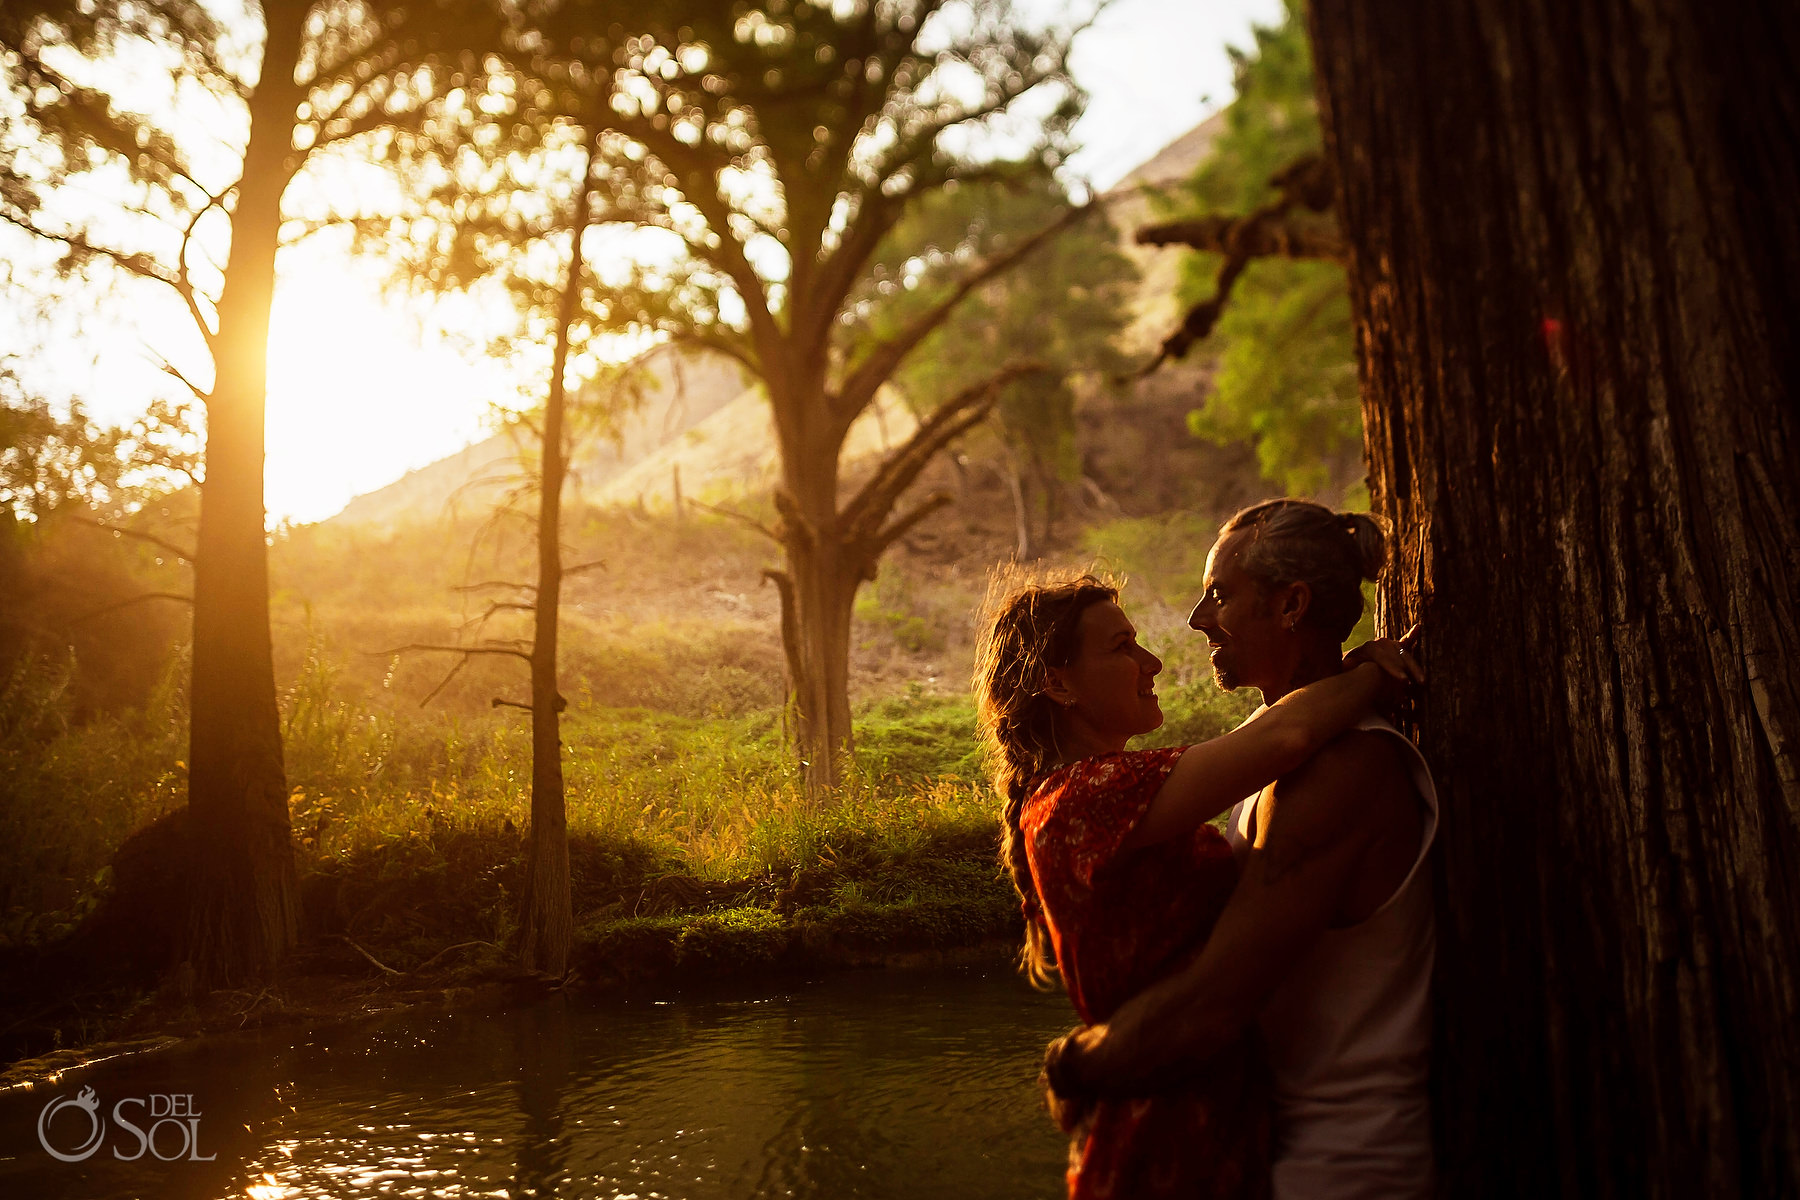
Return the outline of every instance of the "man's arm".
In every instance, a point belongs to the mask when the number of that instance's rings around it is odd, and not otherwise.
[[[1202,1061],[1234,1040],[1255,1016],[1270,993],[1333,921],[1367,848],[1396,822],[1413,819],[1411,783],[1388,734],[1351,732],[1334,741],[1298,771],[1279,781],[1259,812],[1258,841],[1245,860],[1238,885],[1203,949],[1185,968],[1133,997],[1104,1024],[1081,1031],[1065,1049],[1054,1077],[1102,1094],[1127,1094],[1148,1089],[1170,1068]]]
[[[1125,844],[1132,849],[1188,834],[1271,782],[1303,766],[1331,742],[1353,728],[1359,719],[1381,704],[1398,701],[1412,682],[1423,680],[1415,662],[1400,655],[1398,642],[1381,638],[1354,649],[1344,671],[1294,691],[1236,729],[1186,749]]]

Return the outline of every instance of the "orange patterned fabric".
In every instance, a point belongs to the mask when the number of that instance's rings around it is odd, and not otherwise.
[[[1043,776],[1026,802],[1020,821],[1029,861],[1067,991],[1083,1023],[1103,1022],[1129,997],[1163,976],[1204,943],[1237,880],[1230,843],[1214,828],[1204,825],[1192,835],[1136,849],[1123,848],[1185,748],[1101,754]],[[1247,1041],[1212,1060],[1187,1088],[1140,1099],[1102,1102],[1072,1143],[1068,1181],[1071,1200],[1153,1197],[1245,1199],[1267,1196],[1270,1123],[1265,1064]]]

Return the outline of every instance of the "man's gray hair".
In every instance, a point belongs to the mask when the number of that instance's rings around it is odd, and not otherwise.
[[[1338,512],[1309,501],[1287,498],[1262,502],[1239,511],[1222,528],[1220,538],[1236,533],[1248,534],[1237,558],[1244,571],[1264,589],[1304,581],[1312,593],[1305,620],[1341,643],[1352,633],[1364,610],[1361,581],[1376,579],[1387,559],[1387,535],[1381,521],[1367,513]]]

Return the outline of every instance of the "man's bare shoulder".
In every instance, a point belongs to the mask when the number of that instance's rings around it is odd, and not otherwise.
[[[1371,833],[1410,817],[1413,808],[1412,784],[1401,749],[1394,734],[1371,730],[1352,730],[1336,738],[1300,767],[1273,786],[1268,820],[1271,831],[1280,826],[1326,840]]]

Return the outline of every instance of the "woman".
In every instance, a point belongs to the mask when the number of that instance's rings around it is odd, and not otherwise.
[[[1394,642],[1372,642],[1349,655],[1345,672],[1295,692],[1238,730],[1197,746],[1126,752],[1128,740],[1162,725],[1154,682],[1163,664],[1137,640],[1112,586],[1090,575],[1069,581],[1017,588],[997,606],[979,651],[976,686],[981,726],[1004,807],[1002,853],[1020,897],[1027,930],[1021,965],[1040,986],[1059,974],[1083,1023],[1096,1023],[1203,943],[1237,880],[1231,847],[1209,821],[1299,764],[1382,702],[1398,697],[1409,675]],[[1256,1196],[1267,1193],[1269,1118],[1261,1065],[1247,1045],[1215,1060],[1205,1079],[1181,1093],[1098,1104],[1075,1134],[1068,1177],[1071,1197]]]

